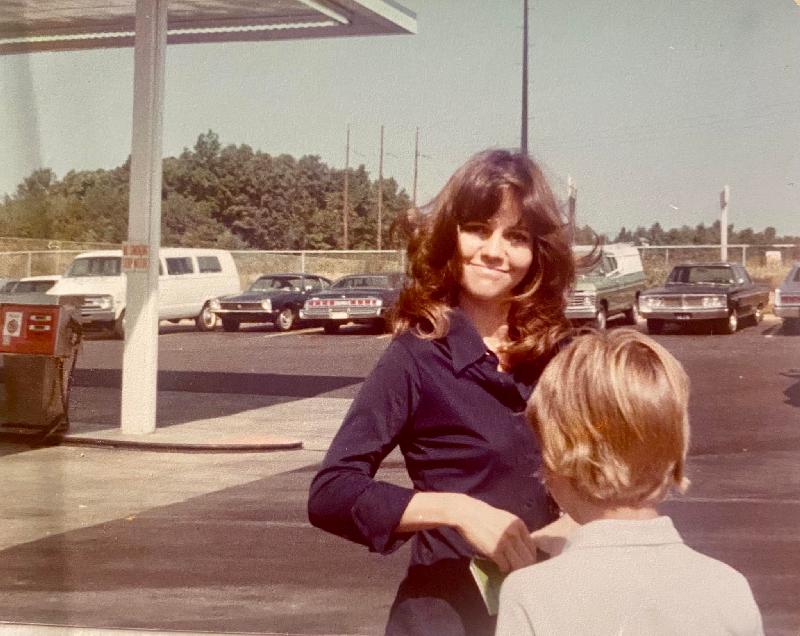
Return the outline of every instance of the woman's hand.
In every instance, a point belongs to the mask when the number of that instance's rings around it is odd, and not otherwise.
[[[578,525],[569,515],[565,514],[555,521],[531,534],[532,539],[538,548],[552,557],[561,553],[566,543],[568,536]]]
[[[463,537],[482,555],[494,561],[504,573],[536,563],[536,545],[523,521],[512,513],[496,508],[477,499],[464,495],[455,511],[454,525]]]
[[[459,493],[444,493],[416,492],[410,501],[395,531],[400,532],[413,532],[443,526],[453,526],[479,554],[494,561],[503,572],[509,571],[534,564],[536,560],[536,544],[523,521],[511,513],[494,507],[478,499]]]

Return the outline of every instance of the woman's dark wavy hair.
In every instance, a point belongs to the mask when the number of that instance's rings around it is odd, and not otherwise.
[[[449,330],[449,310],[457,305],[462,275],[462,262],[458,249],[458,226],[473,221],[487,221],[497,213],[506,194],[513,196],[521,212],[521,219],[532,236],[533,262],[527,274],[514,291],[508,318],[510,343],[504,349],[509,366],[537,357],[551,350],[558,341],[569,335],[571,327],[564,314],[568,291],[575,277],[576,264],[571,247],[572,227],[563,214],[539,166],[526,155],[505,150],[488,150],[474,156],[458,169],[434,200],[425,214],[418,214],[414,231],[410,233],[408,249],[408,282],[395,307],[393,322],[395,335],[410,328],[419,337],[433,339],[443,337]]]

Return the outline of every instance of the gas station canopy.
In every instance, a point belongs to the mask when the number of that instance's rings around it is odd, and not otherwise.
[[[162,175],[162,128],[167,44],[409,34],[416,33],[416,16],[392,0],[0,0],[0,55],[134,46],[132,149],[127,243],[150,255],[142,271],[127,271],[121,406],[121,432],[139,435],[156,431],[158,348],[158,254],[160,243]]]
[[[416,15],[391,0],[171,0],[168,7],[167,40],[168,44],[357,36],[407,34],[416,32]],[[136,0],[5,0],[0,3],[0,54],[9,54],[134,46]]]

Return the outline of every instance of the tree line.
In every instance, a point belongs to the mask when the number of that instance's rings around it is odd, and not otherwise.
[[[599,237],[603,243],[632,243],[638,245],[712,245],[719,244],[721,239],[721,225],[718,219],[707,227],[703,222],[692,227],[684,224],[680,228],[664,229],[658,221],[647,228],[639,226],[634,230],[630,230],[623,226],[616,235],[600,234]],[[733,224],[728,224],[728,244],[764,245],[800,243],[800,236],[785,235],[779,236],[774,227],[768,226],[762,231],[755,231],[750,228],[736,230]],[[595,232],[590,226],[586,225],[575,230],[575,242],[579,244],[594,244]]]
[[[162,245],[216,247],[228,249],[298,250],[341,249],[343,233],[343,196],[344,170],[332,168],[315,156],[271,155],[244,145],[222,145],[216,132],[200,134],[193,148],[163,160],[162,223]],[[83,242],[121,243],[127,239],[128,196],[130,161],[110,170],[71,171],[59,179],[51,169],[37,169],[19,184],[15,193],[0,201],[0,236]],[[375,249],[377,245],[377,208],[379,183],[361,166],[348,170],[349,249]],[[603,241],[658,245],[712,244],[720,241],[719,221],[709,226],[702,224],[666,230],[657,222],[647,228],[641,226],[632,231],[622,227],[616,236],[599,235]],[[412,201],[392,177],[382,181],[382,245],[386,248],[401,248],[406,234],[402,222]],[[729,225],[728,242],[749,244],[798,243],[800,236],[778,236],[773,226],[757,232],[749,228],[738,231]],[[593,244],[596,234],[589,225],[575,229],[576,243]],[[391,231],[396,218],[400,232]]]
[[[244,145],[223,147],[216,132],[210,131],[199,136],[193,148],[163,160],[162,221],[162,245],[216,247],[228,249],[303,250],[342,248],[343,228],[343,192],[344,170],[332,168],[313,155],[297,159],[287,154],[273,156]],[[59,180],[51,169],[36,170],[19,184],[14,194],[0,202],[0,236],[53,239],[66,241],[119,243],[127,240],[127,225],[130,158],[123,165],[109,170],[71,171]],[[361,166],[348,170],[349,249],[375,249],[377,245],[377,207],[379,183]],[[382,181],[382,246],[399,248],[401,239],[390,231],[395,217],[411,208],[410,196],[390,177]]]

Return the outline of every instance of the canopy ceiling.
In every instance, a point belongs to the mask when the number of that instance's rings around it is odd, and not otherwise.
[[[392,0],[170,0],[168,10],[168,43],[186,43],[265,40],[416,33],[416,15]],[[0,54],[133,46],[136,0],[1,0],[0,5]]]

